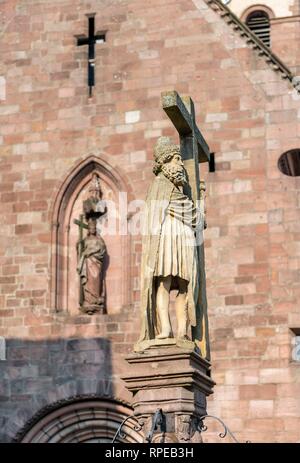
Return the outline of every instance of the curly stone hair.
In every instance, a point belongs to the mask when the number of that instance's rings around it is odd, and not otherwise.
[[[154,174],[157,175],[161,172],[163,165],[171,160],[175,154],[180,154],[180,147],[172,143],[171,139],[168,137],[160,137],[157,142],[154,149],[154,159],[155,163],[153,169]]]

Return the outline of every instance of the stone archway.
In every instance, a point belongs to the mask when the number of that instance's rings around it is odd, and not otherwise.
[[[124,403],[111,399],[98,399],[94,398],[76,399],[76,398],[58,402],[42,410],[31,419],[18,434],[14,440],[15,442],[28,443],[111,443],[119,426],[124,419],[132,414],[132,410],[130,406]],[[118,437],[117,442],[122,443],[140,443],[144,441],[142,435],[135,430],[136,424],[134,420],[127,420],[122,429],[122,434]]]

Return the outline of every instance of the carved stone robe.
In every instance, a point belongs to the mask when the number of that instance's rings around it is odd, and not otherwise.
[[[188,311],[189,321],[192,326],[196,326],[196,309],[199,291],[199,282],[197,264],[197,253],[194,228],[197,224],[195,217],[195,208],[183,217],[180,211],[182,202],[187,202],[187,211],[193,203],[169,180],[161,173],[155,179],[150,187],[146,200],[146,207],[144,217],[144,223],[141,270],[141,313],[142,321],[141,334],[138,342],[155,338],[159,322],[156,318],[156,303],[155,298],[156,290],[155,285],[157,276],[166,276],[171,275],[186,279],[188,283]]]
[[[77,270],[80,276],[81,288],[82,287],[80,305],[86,307],[100,306],[103,305],[104,290],[103,279],[103,263],[106,252],[106,247],[103,239],[99,236],[89,236],[85,238],[83,251],[79,262]]]

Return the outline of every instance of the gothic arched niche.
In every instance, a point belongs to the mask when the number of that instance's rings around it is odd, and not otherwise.
[[[100,293],[105,297],[102,313],[115,313],[120,311],[122,307],[130,303],[130,237],[127,233],[120,234],[120,220],[126,221],[127,217],[120,216],[120,194],[127,196],[128,187],[119,173],[103,160],[95,156],[90,156],[76,167],[64,181],[56,198],[53,216],[53,226],[52,277],[51,299],[53,308],[57,311],[65,311],[72,315],[78,315],[80,311],[80,278],[77,271],[78,263],[78,244],[80,237],[80,229],[78,222],[84,222],[86,227],[91,220],[83,213],[83,203],[91,197],[91,191],[95,186],[95,177],[101,189],[102,203],[106,203],[107,213],[96,217],[97,233],[103,238],[108,253],[103,260],[104,292]],[[86,238],[87,231],[85,227],[82,231],[82,238]]]

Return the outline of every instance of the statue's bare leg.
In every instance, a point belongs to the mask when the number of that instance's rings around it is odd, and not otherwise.
[[[161,327],[161,332],[155,337],[158,339],[162,339],[169,338],[172,332],[169,314],[170,289],[171,287],[171,275],[166,277],[159,277],[158,287],[157,291],[156,300],[157,313],[160,321]]]
[[[187,339],[188,317],[187,309],[188,297],[187,288],[188,282],[182,278],[178,278],[179,289],[178,294],[176,298],[175,304],[177,320],[177,339]]]

